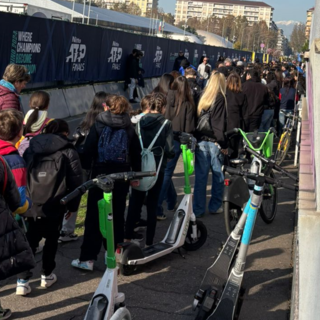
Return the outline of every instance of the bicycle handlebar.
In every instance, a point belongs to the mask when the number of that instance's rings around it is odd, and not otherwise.
[[[259,178],[259,174],[255,174],[247,171],[242,170],[238,168],[235,168],[224,166],[223,165],[222,169],[224,172],[228,172],[228,173],[237,175],[241,176],[245,176],[250,179],[255,181]],[[265,182],[274,186],[278,187],[282,187],[290,190],[297,191],[298,191],[299,187],[295,185],[291,185],[283,182],[282,180],[270,178],[271,177],[264,176]]]
[[[244,146],[244,150],[253,155],[257,158],[261,160],[263,162],[268,164],[272,164],[272,166],[276,171],[280,172],[285,175],[294,180],[297,182],[299,182],[299,178],[296,176],[292,174],[278,165],[276,164],[275,160],[271,159],[267,159],[257,152],[251,149],[247,146]]]
[[[88,190],[94,187],[99,187],[99,183],[101,183],[101,185],[112,185],[114,181],[124,180],[125,181],[138,179],[142,179],[144,177],[148,177],[155,176],[157,172],[125,172],[121,173],[115,173],[107,175],[101,175],[94,179],[88,181],[77,188],[72,192],[60,200],[61,204],[65,205],[72,200],[77,197],[82,195]]]

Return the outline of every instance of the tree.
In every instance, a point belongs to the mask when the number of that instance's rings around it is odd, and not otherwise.
[[[239,40],[235,42],[233,46],[234,49],[239,50],[241,49],[241,44]]]
[[[290,38],[290,45],[292,48],[294,52],[301,52],[306,41],[305,32],[305,24],[297,24],[295,25]]]
[[[120,3],[114,3],[112,7],[111,6],[111,10],[119,12],[121,12],[129,14],[136,15],[140,16],[141,14],[141,10],[139,6],[131,2],[129,5],[124,4]]]

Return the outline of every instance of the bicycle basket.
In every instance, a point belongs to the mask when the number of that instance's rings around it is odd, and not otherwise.
[[[274,134],[270,132],[269,134],[264,132],[260,132],[257,134],[253,133],[246,133],[246,137],[244,140],[244,144],[256,151],[260,151],[262,150],[264,155],[268,158],[271,157],[273,149],[273,142]]]

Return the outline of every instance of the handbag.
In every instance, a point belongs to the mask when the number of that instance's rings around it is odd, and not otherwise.
[[[25,234],[19,226],[17,221],[14,218],[8,208],[0,214],[6,215],[6,227],[5,234],[1,237],[3,237],[3,246],[0,246],[0,280],[3,280],[12,276],[31,269],[36,266],[36,262],[33,254]],[[2,195],[4,195],[7,185],[8,175],[6,163],[4,159],[0,156],[0,160],[4,168],[4,186],[2,189]]]
[[[211,123],[211,117],[212,107],[207,110],[202,110],[197,122],[196,132],[197,130],[203,136],[209,137],[210,138],[214,138],[214,134]]]

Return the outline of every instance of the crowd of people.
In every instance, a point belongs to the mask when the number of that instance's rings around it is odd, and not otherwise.
[[[165,212],[174,212],[177,206],[178,196],[172,179],[181,153],[180,143],[174,139],[174,131],[191,133],[198,139],[195,155],[195,179],[193,209],[198,219],[208,212],[214,214],[221,212],[224,183],[224,176],[221,169],[226,157],[237,157],[238,140],[228,141],[224,132],[234,128],[241,128],[248,132],[258,130],[264,132],[274,125],[281,131],[285,120],[279,110],[293,112],[297,95],[305,93],[305,84],[303,66],[294,64],[273,62],[267,64],[220,58],[215,64],[206,57],[201,57],[198,67],[192,66],[181,51],[175,62],[173,71],[162,75],[158,84],[150,93],[140,100],[140,110],[132,110],[130,103],[124,96],[101,92],[97,92],[85,117],[75,132],[70,132],[67,122],[61,119],[49,119],[50,95],[44,91],[34,91],[29,102],[30,110],[23,116],[20,99],[20,92],[31,78],[25,66],[12,64],[8,65],[0,82],[0,188],[2,195],[0,202],[0,243],[11,240],[12,230],[21,230],[20,246],[9,245],[11,251],[0,254],[0,279],[17,273],[16,294],[24,296],[31,292],[30,280],[34,264],[34,258],[42,238],[46,239],[42,256],[41,287],[48,288],[57,281],[55,258],[59,242],[74,241],[78,238],[74,232],[80,198],[76,198],[65,206],[59,204],[62,198],[86,181],[102,174],[130,171],[141,171],[141,151],[151,144],[158,170],[155,183],[146,191],[135,188],[137,182],[115,182],[113,193],[114,229],[115,244],[130,241],[143,241],[144,235],[136,230],[146,228],[146,247],[153,244],[157,222],[167,218]],[[73,267],[92,271],[104,240],[99,230],[98,202],[103,196],[102,191],[97,188],[89,190],[84,233],[80,256],[71,262]],[[138,61],[141,57],[139,51],[133,51],[130,57],[127,79],[131,102],[135,102],[133,93],[138,79]],[[210,172],[212,173],[211,196],[208,205],[206,191]],[[0,319],[7,319],[12,312],[0,307]],[[141,219],[141,209],[146,204],[147,220]],[[129,203],[126,215],[127,199],[129,194]],[[25,239],[22,229],[27,233]],[[2,270],[5,264],[8,270]],[[15,263],[7,263],[13,259]]]

